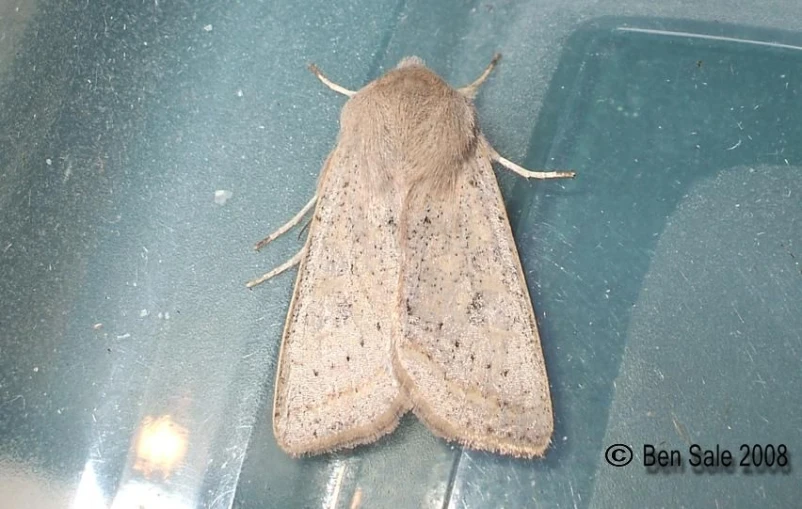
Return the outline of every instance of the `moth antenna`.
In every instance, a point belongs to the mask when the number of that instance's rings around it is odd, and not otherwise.
[[[310,63],[308,67],[310,71],[316,75],[318,79],[322,82],[329,88],[334,91],[347,96],[349,98],[354,96],[357,93],[333,82],[326,77],[322,72],[314,63]]]
[[[314,205],[317,199],[317,194],[315,194],[309,202],[291,219],[272,233],[254,245],[255,250],[259,251],[259,250],[285,233],[298,224]]]
[[[462,94],[471,99],[474,99],[477,93],[479,88],[485,81],[496,66],[501,57],[501,53],[495,53],[491,61],[479,77],[471,84],[457,90]]]

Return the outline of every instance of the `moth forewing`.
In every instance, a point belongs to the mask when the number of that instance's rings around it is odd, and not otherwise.
[[[394,345],[394,371],[408,392],[416,415],[436,434],[472,448],[525,457],[542,456],[549,442],[554,427],[548,380],[533,309],[502,199],[486,146],[479,146],[474,156],[455,169],[456,185],[450,193],[434,193],[408,201],[402,213],[404,235],[401,240],[403,257],[400,291],[401,334]]]
[[[318,187],[318,198],[305,247],[302,252],[294,291],[284,330],[275,389],[273,419],[274,433],[281,448],[293,455],[320,453],[371,442],[395,428],[401,416],[408,408],[408,401],[392,371],[391,360],[391,335],[398,322],[391,313],[397,292],[398,250],[395,235],[398,222],[398,198],[388,185],[375,197],[376,188],[367,177],[373,173],[370,161],[355,159],[341,148],[350,144],[350,131],[342,130],[338,144],[325,165]]]

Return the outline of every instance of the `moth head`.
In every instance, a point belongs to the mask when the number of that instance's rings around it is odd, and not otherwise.
[[[420,57],[414,56],[404,57],[397,65],[396,68],[400,69],[408,67],[418,66],[425,67],[425,62]]]

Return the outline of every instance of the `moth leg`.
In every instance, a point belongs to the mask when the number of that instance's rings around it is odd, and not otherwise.
[[[268,236],[256,243],[254,247],[257,251],[276,239],[298,224],[314,205],[318,196],[316,193],[309,202],[290,220]]]
[[[479,77],[471,84],[457,90],[462,94],[471,99],[475,98],[479,88],[488,77],[501,58],[501,53],[496,53],[493,57],[490,63]]]
[[[306,223],[301,229],[298,234],[298,239],[300,240],[301,237],[304,232],[304,231],[308,229],[312,221],[312,219],[311,219],[306,222]]]
[[[325,84],[329,88],[337,92],[350,97],[354,96],[357,92],[345,88],[329,80],[315,64],[309,64],[309,70],[315,74],[319,80]]]
[[[260,277],[246,283],[246,287],[252,288],[278,275],[299,264],[306,251],[306,244],[302,249],[297,252],[293,257],[281,265]]]
[[[574,171],[554,171],[548,172],[530,171],[503,157],[494,149],[490,146],[490,155],[492,160],[497,162],[509,170],[510,170],[524,178],[545,179],[570,178],[574,178],[576,174]]]

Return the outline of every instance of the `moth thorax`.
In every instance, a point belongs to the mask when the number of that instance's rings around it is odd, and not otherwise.
[[[472,106],[462,97],[442,98],[438,101],[428,100],[392,103],[388,101],[376,107],[361,109],[357,115],[347,107],[343,110],[341,141],[352,146],[367,159],[372,159],[371,164],[379,164],[394,172],[401,171],[417,174],[436,173],[455,171],[472,156],[476,146],[478,131]]]

